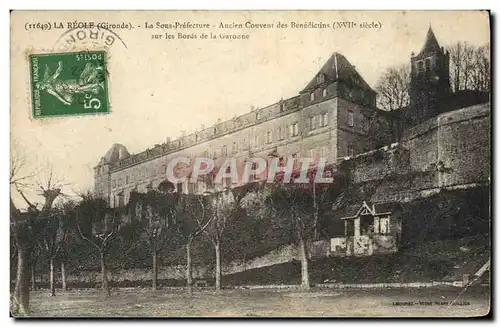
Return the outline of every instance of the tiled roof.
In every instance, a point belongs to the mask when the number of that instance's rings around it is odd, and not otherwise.
[[[130,155],[125,146],[121,144],[117,143],[115,143],[106,154],[104,158],[105,163],[109,163],[113,164],[117,162],[130,156]]]
[[[371,88],[356,70],[354,66],[346,59],[346,57],[339,53],[335,52],[332,55],[320,70],[314,77],[306,86],[301,93],[313,89],[321,84],[317,80],[317,76],[320,74],[324,74],[325,82],[331,83],[339,80],[343,80],[345,81],[353,77],[357,79],[362,87],[366,89],[372,90]]]
[[[438,51],[440,50],[440,46],[437,40],[431,27],[429,27],[424,45],[422,49],[418,55],[416,57],[417,59],[421,59],[421,57],[425,57],[426,55],[427,54]]]

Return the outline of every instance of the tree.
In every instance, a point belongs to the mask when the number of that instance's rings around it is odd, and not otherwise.
[[[120,224],[119,217],[116,210],[112,210],[104,199],[96,197],[90,193],[81,195],[82,199],[76,208],[77,229],[81,238],[93,246],[98,252],[100,259],[102,288],[104,295],[110,296],[111,292],[108,281],[107,270],[107,258],[111,244],[119,237]]]
[[[490,45],[488,44],[481,46],[475,46],[465,41],[459,41],[449,46],[450,62],[451,88],[455,92],[466,90],[470,90],[488,92],[490,91],[491,66],[490,61]]]
[[[314,230],[317,222],[314,218],[314,201],[311,189],[299,184],[284,184],[278,183],[269,186],[264,195],[264,199],[265,211],[267,211],[267,216],[274,220],[278,220],[283,229],[289,229],[295,237],[295,240],[298,246],[301,259],[301,287],[306,290],[310,288],[309,269],[309,263],[307,246],[307,242],[312,239]]]
[[[157,258],[159,253],[164,246],[166,241],[173,237],[178,227],[176,223],[179,205],[179,195],[176,193],[161,193],[151,189],[145,194],[139,194],[137,204],[136,215],[142,224],[142,229],[150,248],[152,259],[152,269],[153,273],[152,282],[153,291],[157,289],[157,279],[158,275]]]
[[[28,313],[29,303],[29,276],[28,272],[32,264],[29,259],[29,254],[33,249],[36,237],[36,230],[39,225],[38,221],[41,219],[46,219],[50,217],[51,213],[51,208],[54,201],[60,194],[60,188],[48,189],[43,192],[45,202],[42,208],[38,209],[35,205],[31,204],[20,190],[19,191],[28,202],[31,205],[27,213],[23,214],[16,213],[13,215],[20,217],[24,216],[25,219],[22,223],[14,222],[17,247],[18,249],[18,272],[16,281],[15,294],[18,304],[23,306],[19,307],[20,312]]]
[[[383,112],[376,111],[374,115],[370,118],[370,123],[368,129],[370,133],[375,133],[375,139],[380,139],[383,135],[379,135],[381,130],[381,124],[386,124],[392,137],[393,142],[399,140],[402,134],[402,130],[401,119],[405,119],[399,115],[404,115],[406,111],[401,109],[410,105],[410,69],[409,65],[399,65],[387,69],[378,80],[375,89],[377,92],[377,104],[379,108],[386,112],[382,115]],[[377,127],[374,125],[380,125]]]
[[[188,293],[192,295],[192,266],[191,247],[195,238],[202,234],[211,222],[211,217],[207,214],[206,205],[206,198],[202,195],[191,194],[189,195],[184,195],[180,198],[179,215],[179,228],[183,244],[186,248],[186,276]]]
[[[470,80],[471,72],[473,65],[473,59],[474,49],[472,45],[465,41],[459,41],[449,46],[450,60],[450,72],[451,86],[453,91],[456,92],[468,89]]]
[[[402,65],[391,67],[386,70],[379,79],[375,88],[378,94],[377,99],[379,109],[380,108],[387,111],[393,111],[405,107],[409,105],[410,99],[409,91],[410,87],[410,69],[409,65]]]
[[[490,77],[491,73],[490,54],[490,45],[488,44],[476,48],[474,52],[474,57],[473,61],[474,69],[471,75],[471,86],[473,90],[488,92],[490,91]]]
[[[226,191],[210,194],[208,197],[208,206],[207,210],[212,217],[205,231],[205,233],[214,246],[215,252],[216,263],[215,276],[216,284],[215,286],[217,291],[221,291],[221,279],[222,275],[221,262],[221,243],[224,237],[224,233],[229,222],[237,210],[237,201],[234,196],[232,191],[226,189]]]
[[[55,266],[54,262],[57,256],[61,257],[61,249],[66,246],[71,229],[71,221],[73,218],[71,213],[72,209],[72,203],[64,203],[53,208],[50,212],[48,216],[40,217],[35,221],[33,223],[33,229],[39,246],[49,260],[50,274],[50,288],[51,296],[55,296]],[[65,287],[65,279],[64,264],[61,259],[61,264],[64,289]],[[34,261],[33,263],[32,271],[34,274]]]
[[[222,261],[242,260],[246,262],[249,254],[261,253],[261,247],[271,243],[265,239],[265,234],[260,232],[261,225],[268,230],[272,229],[269,224],[269,220],[262,217],[263,197],[259,195],[258,191],[261,183],[248,183],[241,186],[231,189],[235,201],[234,210],[230,223],[225,225],[224,232],[224,246],[221,251]]]
[[[66,263],[68,260],[71,245],[74,240],[74,234],[77,229],[76,220],[76,204],[72,201],[68,201],[63,203],[57,207],[57,213],[59,220],[59,226],[61,238],[60,238],[57,251],[60,261],[61,274],[61,278],[62,288],[63,292],[67,291]]]
[[[49,217],[51,213],[51,209],[54,202],[61,194],[61,184],[54,181],[53,166],[48,171],[46,183],[38,183],[39,194],[44,198],[44,205],[40,208],[30,202],[22,190],[31,186],[30,180],[36,175],[33,171],[30,173],[22,173],[27,167],[27,162],[26,158],[19,150],[19,148],[15,148],[11,154],[10,177],[10,183],[11,189],[15,190],[24,199],[28,206],[27,212],[21,212],[10,198],[11,212],[11,229],[17,250],[17,273],[14,294],[14,304],[13,313],[27,314],[29,311],[29,271],[33,263],[30,257],[30,254],[35,246],[37,221]]]

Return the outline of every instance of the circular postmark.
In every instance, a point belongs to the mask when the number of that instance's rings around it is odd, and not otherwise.
[[[112,30],[101,27],[95,27],[91,28],[72,28],[63,33],[56,41],[53,47],[53,50],[61,52],[76,51],[84,49],[103,48],[109,52],[112,48],[121,47],[127,50],[127,45],[119,35]]]

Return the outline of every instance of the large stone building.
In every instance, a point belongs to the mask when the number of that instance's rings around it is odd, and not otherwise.
[[[337,158],[369,150],[374,147],[374,140],[369,136],[368,129],[370,120],[376,110],[376,94],[344,56],[335,52],[321,69],[298,95],[271,105],[214,125],[197,132],[157,145],[138,154],[131,155],[123,145],[115,143],[95,168],[95,192],[110,201],[111,206],[127,203],[131,190],[144,191],[149,187],[157,188],[166,178],[166,166],[171,159],[178,156],[203,156],[216,158],[230,156],[242,158],[253,157],[266,157],[271,153],[283,156],[312,157],[317,156],[326,157],[330,163],[335,163]],[[199,191],[199,185],[186,184],[182,186],[182,192]]]
[[[394,142],[394,135],[389,129],[394,124],[386,124],[394,116],[376,107],[376,93],[343,55],[335,52],[298,95],[209,127],[153,147],[137,154],[130,154],[123,145],[115,143],[94,169],[95,192],[109,201],[110,205],[114,207],[126,204],[132,191],[145,192],[149,187],[158,188],[166,179],[166,168],[169,161],[178,156],[223,158],[229,156],[238,158],[280,156],[310,157],[319,156],[327,158],[329,164],[334,166],[344,158],[362,154]],[[421,53],[411,57],[411,77],[410,106],[399,109],[409,120],[401,122],[405,127],[404,138],[415,146],[410,155],[412,160],[406,163],[426,166],[439,163],[428,153],[419,153],[420,149],[425,149],[425,144],[416,144],[428,140],[428,130],[434,131],[435,117],[453,109],[445,104],[451,96],[449,81],[449,56],[439,44],[430,28]],[[189,184],[177,185],[178,190],[186,193],[203,192],[203,183]],[[440,154],[447,145],[437,141],[427,146],[437,146]],[[378,170],[376,164],[366,167],[362,175]],[[468,110],[466,116],[477,117],[475,110]],[[438,127],[437,131],[444,131],[445,127]],[[418,136],[412,139],[409,134]],[[353,176],[361,174],[358,170]]]

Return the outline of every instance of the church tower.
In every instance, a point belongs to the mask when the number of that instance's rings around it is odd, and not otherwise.
[[[424,45],[421,51],[416,56],[412,52],[411,63],[410,105],[410,118],[414,123],[418,123],[440,113],[445,111],[450,95],[449,58],[449,52],[444,50],[439,44],[431,27],[429,27]]]

